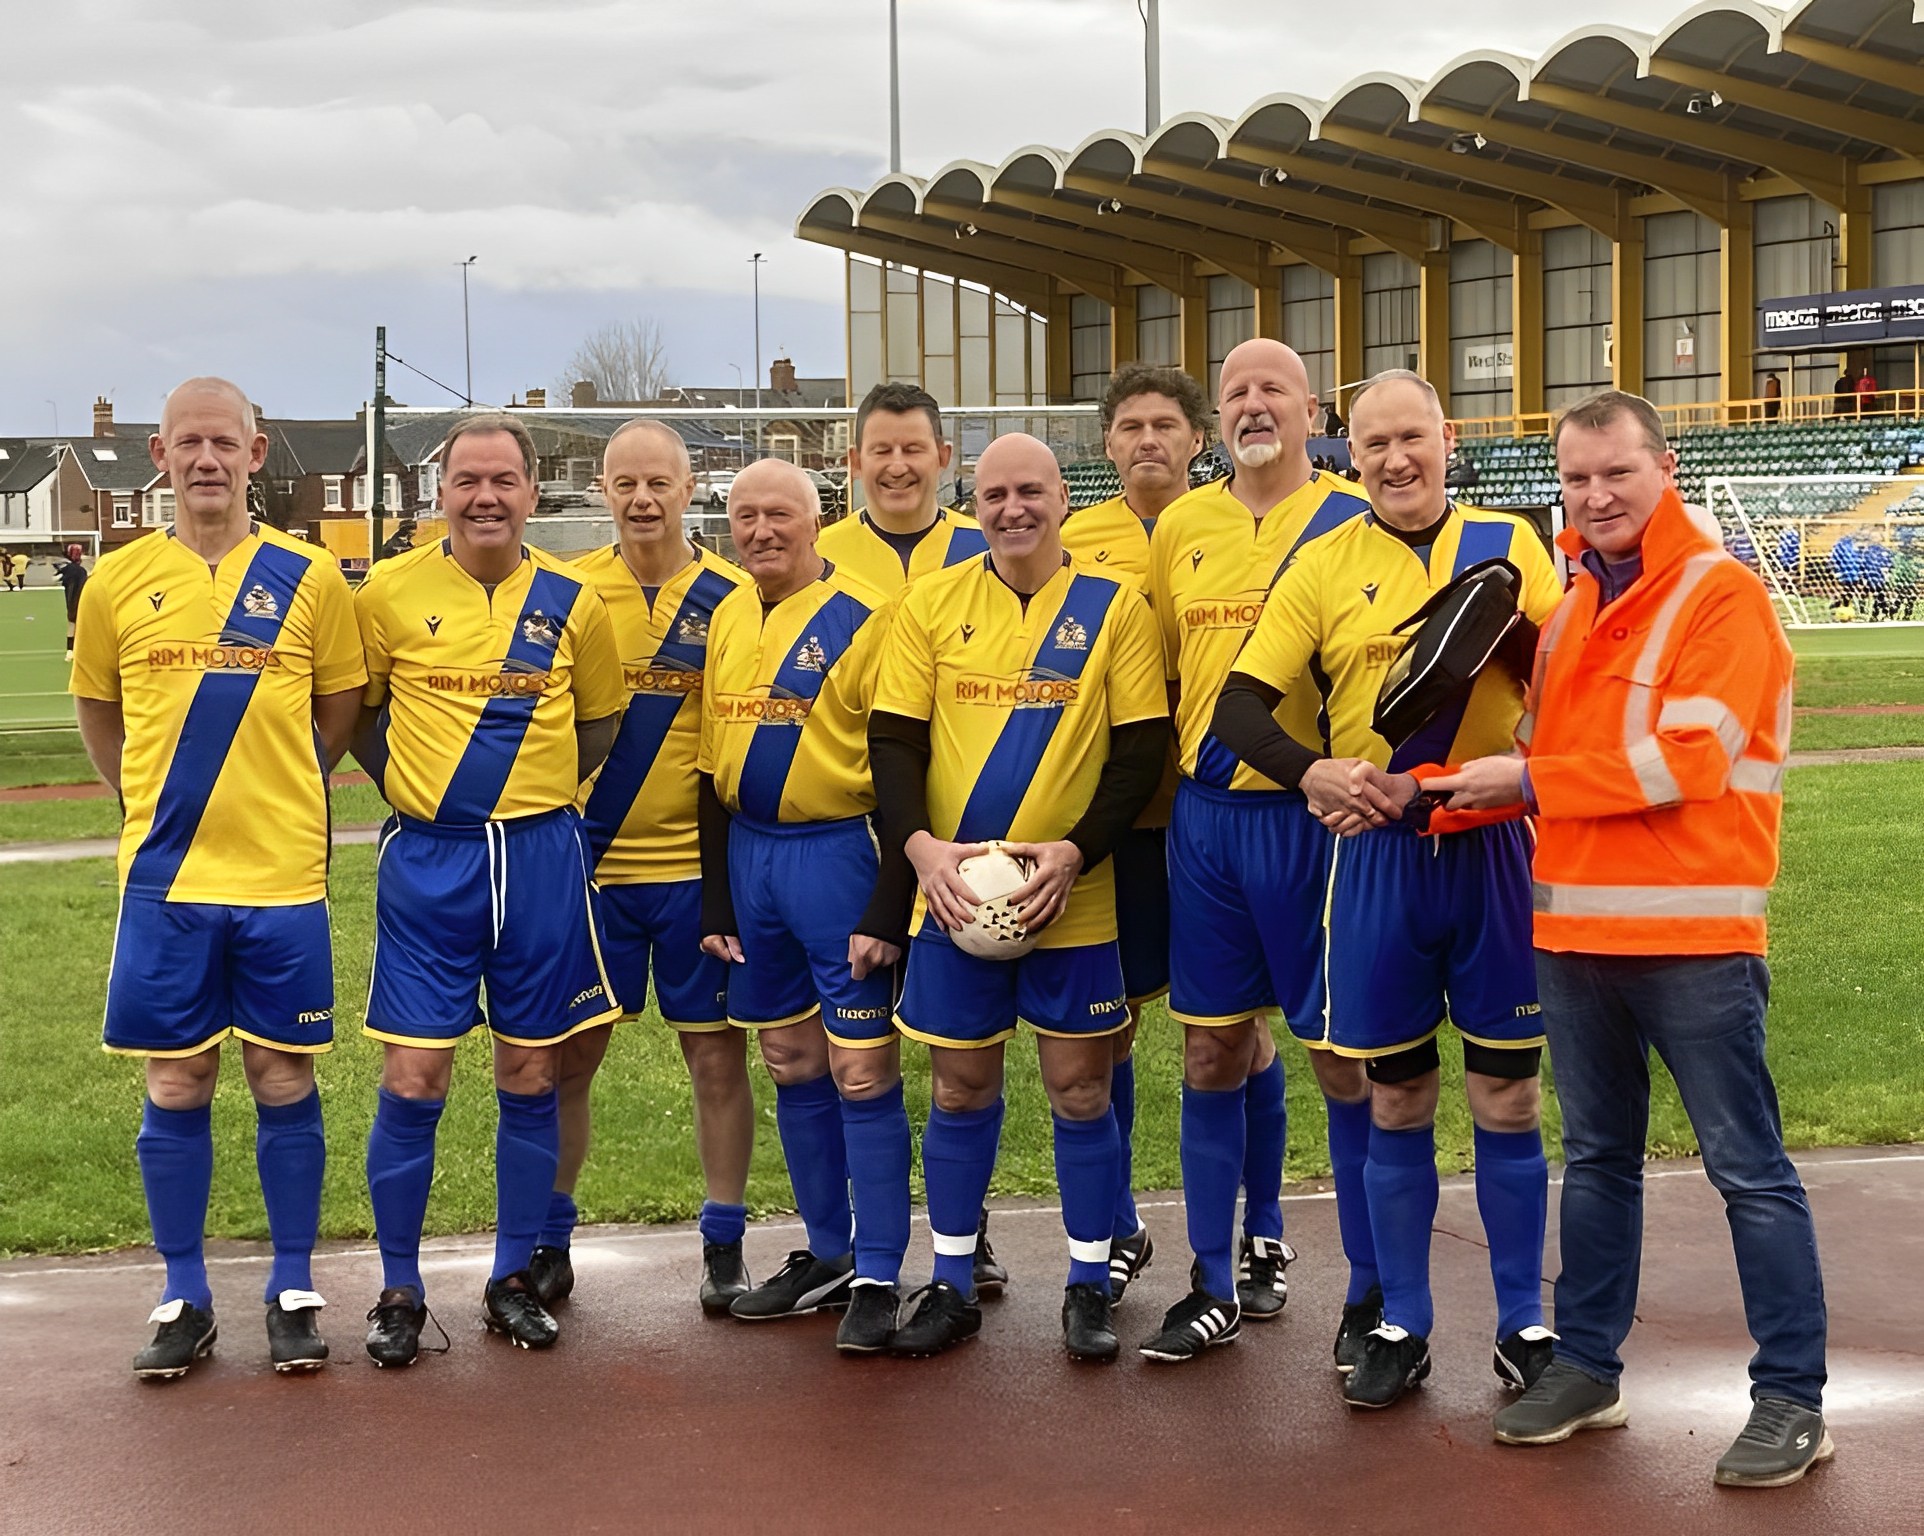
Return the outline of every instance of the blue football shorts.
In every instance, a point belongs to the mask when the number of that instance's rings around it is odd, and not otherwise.
[[[727,966],[727,1014],[732,1025],[767,1030],[797,1023],[820,1009],[824,1029],[833,1043],[854,1048],[881,1046],[893,1038],[894,968],[873,972],[858,982],[847,961],[850,939],[870,900],[879,868],[878,848],[866,817],[806,823],[763,823],[736,815],[730,823],[728,854],[730,887],[743,961]]]
[[[505,1044],[545,1046],[620,1015],[621,1009],[603,959],[589,857],[574,808],[565,806],[539,815],[481,824],[445,825],[392,816],[380,836],[376,867],[376,940],[365,1032],[390,1044],[447,1047],[485,1022]]]
[[[333,1039],[334,984],[328,909],[325,900],[284,906],[241,906],[174,902],[128,892],[121,901],[110,968],[103,1045],[111,1052],[168,1057],[192,1056],[232,1036],[288,1052],[317,1053],[329,1049]]]
[[[1224,791],[1183,778],[1177,788],[1168,838],[1170,901],[1170,1016],[1184,1024],[1221,1027],[1280,1007],[1289,1030],[1306,1044],[1320,1045],[1327,1029],[1323,918],[1333,837],[1310,813],[1301,793],[1280,791]]]
[[[961,951],[931,920],[910,944],[904,992],[895,1019],[903,1034],[929,1045],[970,1049],[998,1044],[1013,1035],[1019,1018],[1038,1033],[1051,1036],[1084,1037],[1112,1034],[1128,1026],[1127,1002],[1121,960],[1116,942],[1037,949],[1014,961],[981,959]]]
[[[1170,990],[1171,905],[1165,827],[1137,827],[1129,830],[1112,852],[1119,945],[1128,1003],[1137,1006]]]
[[[1463,1038],[1496,1049],[1538,1047],[1544,1042],[1532,947],[1531,829],[1518,819],[1433,838],[1396,823],[1339,841],[1329,882],[1329,1045],[1342,1054],[1369,1059],[1422,1045],[1447,1018]]]
[[[603,920],[605,941],[604,957],[616,997],[624,1003],[624,1017],[637,1017],[644,1005],[652,972],[657,1009],[666,1025],[679,1031],[700,1032],[727,1030],[727,964],[701,951],[700,879],[659,882],[605,885],[599,887],[599,909]]]

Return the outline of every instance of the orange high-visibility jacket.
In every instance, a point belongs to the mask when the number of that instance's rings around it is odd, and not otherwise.
[[[1784,764],[1791,726],[1792,655],[1762,582],[1692,522],[1675,490],[1667,491],[1644,529],[1641,576],[1599,613],[1600,585],[1583,567],[1540,638],[1532,685],[1517,735],[1540,814],[1534,868],[1534,943],[1543,950],[1635,955],[1765,953],[1767,892],[1777,872]],[[1558,539],[1573,559],[1586,547],[1572,529]]]

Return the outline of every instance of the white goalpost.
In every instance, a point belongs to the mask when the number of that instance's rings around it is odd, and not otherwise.
[[[1705,481],[1705,505],[1722,530],[1725,549],[1761,576],[1787,628],[1816,628],[1844,624],[1904,625],[1924,623],[1924,475],[1834,474],[1781,476],[1715,476]]]

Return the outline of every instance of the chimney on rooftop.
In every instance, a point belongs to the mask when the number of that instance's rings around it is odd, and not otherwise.
[[[113,438],[115,434],[112,403],[104,396],[97,396],[93,406],[93,437],[98,438]]]
[[[527,390],[525,404],[530,409],[545,409],[547,405],[546,389],[538,387],[532,387]]]
[[[597,403],[597,390],[593,381],[581,380],[573,385],[571,393],[571,405],[577,409],[593,409]]]
[[[797,387],[795,367],[791,359],[784,357],[772,360],[770,367],[770,388],[777,393],[794,393]]]

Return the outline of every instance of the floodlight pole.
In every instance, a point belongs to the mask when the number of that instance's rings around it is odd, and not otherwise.
[[[1145,135],[1153,135],[1162,122],[1160,83],[1160,45],[1159,0],[1142,0],[1145,29]]]
[[[755,424],[755,441],[757,458],[762,455],[762,422],[760,414],[763,402],[762,391],[762,360],[759,297],[759,266],[766,260],[761,252],[755,252],[750,259],[754,278],[754,329],[755,375],[757,382],[755,393],[755,409],[757,413]]]
[[[377,326],[375,348],[375,387],[368,418],[367,449],[367,469],[370,493],[370,568],[380,557],[385,541],[385,503],[384,490],[386,369],[387,357],[384,326]]]
[[[900,174],[902,164],[901,149],[898,27],[898,0],[889,0],[889,110],[890,132],[890,174]]]
[[[471,407],[473,403],[472,381],[471,331],[469,313],[469,290],[468,275],[469,269],[478,259],[478,255],[472,255],[464,261],[458,264],[462,270],[464,345],[466,368],[465,403]]]

